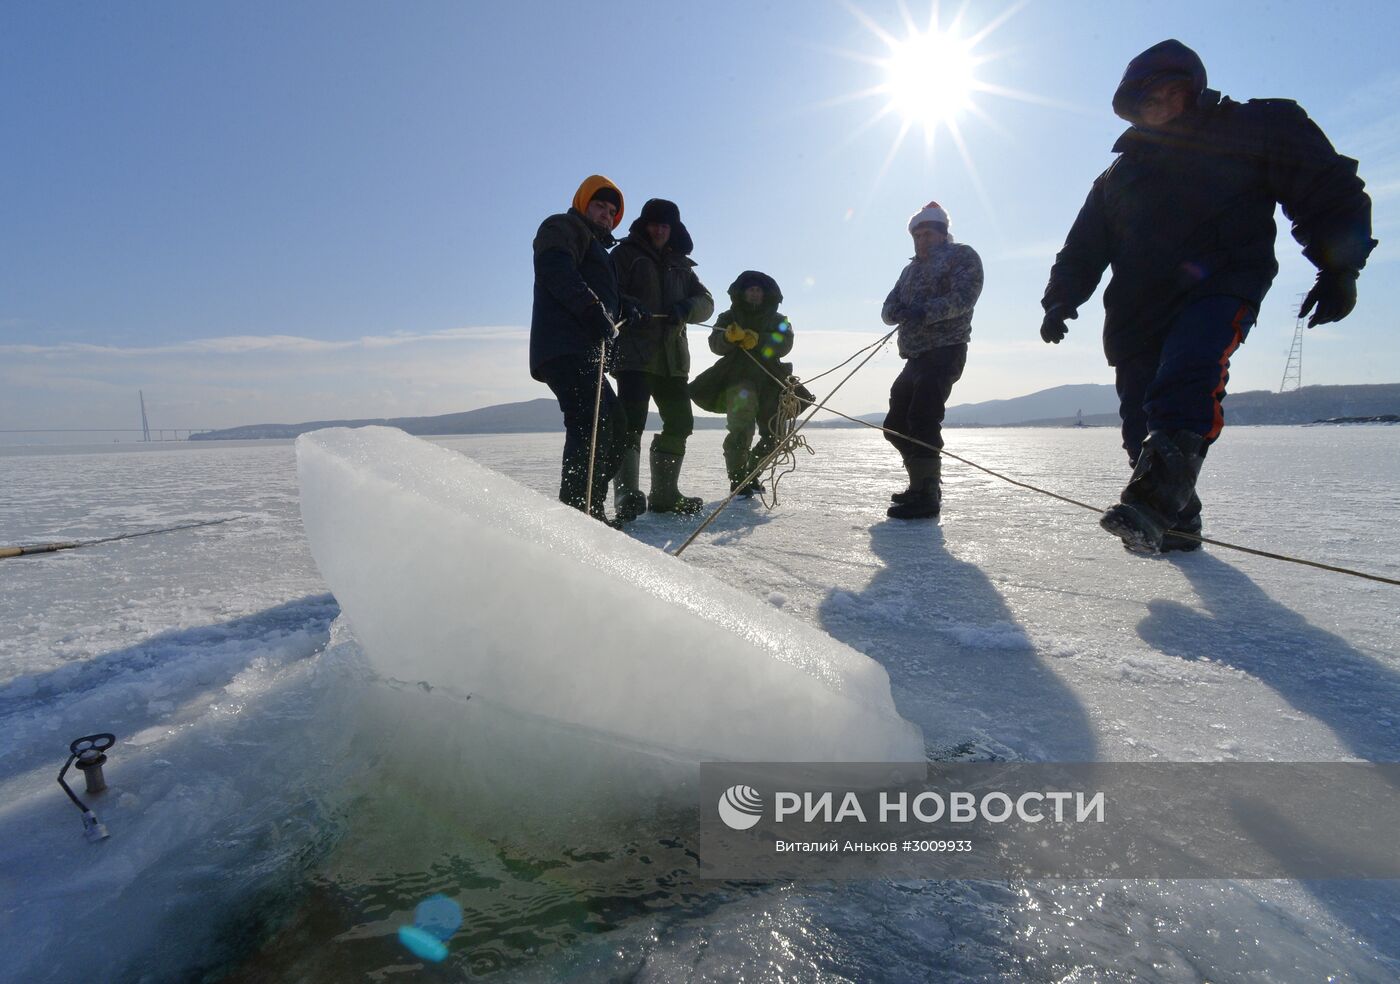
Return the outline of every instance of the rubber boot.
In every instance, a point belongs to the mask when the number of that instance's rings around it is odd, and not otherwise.
[[[595,480],[594,490],[588,512],[591,517],[611,528],[620,530],[624,527],[621,518],[608,518],[605,511],[608,481],[599,478]],[[585,508],[585,501],[581,500],[577,502],[576,507],[582,512]]]
[[[650,452],[651,492],[647,503],[650,510],[659,513],[695,514],[704,505],[701,498],[682,495],[678,489],[678,479],[685,456],[658,451],[653,445]]]
[[[749,463],[749,455],[747,451],[733,449],[726,447],[724,451],[726,470],[729,479],[731,492],[737,493],[742,497],[747,498],[753,494],[742,488],[741,484],[748,475],[750,470]]]
[[[1175,526],[1195,496],[1195,485],[1204,456],[1205,441],[1202,436],[1190,431],[1152,431],[1145,440],[1132,477],[1120,495],[1120,503],[1108,509],[1100,520],[1101,527],[1121,538],[1125,547],[1134,553],[1160,553],[1165,533]]]
[[[614,497],[615,515],[620,522],[631,522],[647,510],[647,499],[639,487],[640,448],[630,446],[624,450],[620,469],[614,481]]]
[[[895,504],[902,504],[907,502],[916,495],[916,491],[911,483],[904,490],[891,493],[890,498],[891,502]]]
[[[756,476],[739,493],[740,497],[747,499],[757,495],[761,496],[766,492],[766,488]]]
[[[603,500],[595,500],[592,504],[591,512],[588,514],[596,520],[613,529],[621,530],[623,526],[622,520],[618,518],[609,518],[606,514]]]
[[[762,473],[757,471],[767,456],[773,451],[773,443],[766,438],[762,438],[758,444],[749,452],[745,474],[753,473],[754,476],[740,494],[745,498],[749,498],[755,495],[763,495],[766,490],[758,475]]]
[[[889,518],[910,519],[938,517],[941,507],[941,457],[926,458],[912,458],[905,462],[910,478],[910,492],[903,502],[899,502],[886,509]]]
[[[1175,524],[1164,534],[1160,549],[1161,553],[1174,552],[1188,552],[1197,550],[1203,545],[1200,540],[1177,536],[1177,531],[1200,536],[1202,531],[1201,504],[1197,495],[1193,492],[1190,500],[1179,516]]]
[[[897,504],[903,504],[908,502],[917,495],[917,491],[912,476],[911,476],[905,489],[901,491],[895,492],[890,495],[891,502]],[[909,470],[908,460],[903,463],[907,473]]]
[[[614,529],[622,529],[622,522],[618,519],[608,519],[605,510],[608,482],[596,475],[590,505],[581,493],[576,502],[569,503],[581,511],[587,511],[591,517]],[[586,481],[579,485],[586,488]]]

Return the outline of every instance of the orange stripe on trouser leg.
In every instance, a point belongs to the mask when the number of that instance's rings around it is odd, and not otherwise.
[[[1220,370],[1219,380],[1212,392],[1213,408],[1213,421],[1209,432],[1204,436],[1207,441],[1213,441],[1218,438],[1223,429],[1224,421],[1222,398],[1228,378],[1229,359],[1242,342],[1242,323],[1251,311],[1247,306],[1242,305],[1233,320],[1233,336],[1219,360]]]

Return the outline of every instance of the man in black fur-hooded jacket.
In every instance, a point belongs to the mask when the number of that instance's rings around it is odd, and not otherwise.
[[[1105,513],[1100,524],[1136,553],[1195,549],[1200,541],[1172,533],[1199,534],[1201,505],[1194,488],[1207,449],[1220,433],[1230,356],[1245,339],[1278,269],[1274,254],[1276,204],[1281,204],[1305,255],[1320,272],[1298,316],[1310,314],[1309,326],[1342,320],[1355,306],[1357,277],[1372,249],[1370,204],[1354,160],[1339,155],[1298,104],[1277,98],[1237,102],[1207,88],[1202,59],[1179,41],[1168,39],[1132,60],[1112,100],[1115,113],[1132,124],[1113,146],[1119,157],[1096,179],[1052,270],[1043,301],[1042,339],[1057,344],[1110,265],[1113,274],[1104,294],[1104,346],[1109,364],[1115,367],[1124,447],[1134,471],[1117,504]]]
[[[693,429],[693,413],[687,391],[690,363],[686,324],[706,322],[714,312],[713,298],[694,272],[693,242],[674,203],[664,199],[650,199],[612,254],[624,300],[641,315],[622,328],[617,344],[616,376],[619,398],[627,419],[627,438],[615,487],[617,514],[627,521],[649,508],[656,512],[696,513],[704,500],[680,493],[678,483],[688,438]],[[655,399],[663,429],[652,438],[649,454],[651,493],[649,500],[639,489],[640,447],[651,401]]]

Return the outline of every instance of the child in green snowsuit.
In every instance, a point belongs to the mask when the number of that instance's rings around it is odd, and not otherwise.
[[[779,360],[793,348],[793,330],[787,319],[777,310],[783,295],[773,278],[758,271],[745,271],[728,288],[732,306],[719,316],[709,338],[710,349],[721,358],[714,366],[697,376],[690,385],[691,399],[703,409],[727,414],[727,434],[723,447],[730,488],[746,498],[764,490],[756,479],[746,484],[742,481],[775,447],[773,424],[782,391],[782,381],[792,374],[792,365]],[[760,437],[758,443],[750,449],[756,428]]]

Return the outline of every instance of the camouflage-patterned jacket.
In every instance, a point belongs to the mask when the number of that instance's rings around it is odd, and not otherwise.
[[[983,268],[978,254],[971,247],[950,241],[934,248],[927,260],[912,259],[885,300],[881,315],[885,325],[899,325],[897,340],[900,357],[907,359],[917,357],[935,348],[969,342],[973,310],[983,287]]]

